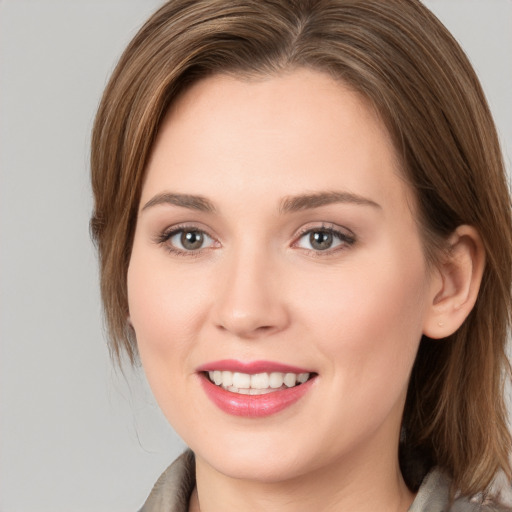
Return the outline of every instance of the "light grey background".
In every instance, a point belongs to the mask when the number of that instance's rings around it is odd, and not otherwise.
[[[127,373],[126,378],[113,370],[103,336],[97,282],[96,258],[87,232],[92,200],[88,182],[88,143],[94,112],[107,78],[123,48],[147,16],[162,2],[157,0],[0,0],[0,512],[119,512],[139,509],[157,476],[183,447],[154,403],[141,371]],[[461,41],[480,75],[497,122],[509,170],[512,152],[512,0],[427,0],[428,4]]]

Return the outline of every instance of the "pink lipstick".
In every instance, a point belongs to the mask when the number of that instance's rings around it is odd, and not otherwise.
[[[268,416],[279,412],[295,403],[310,390],[316,378],[316,374],[306,369],[274,362],[266,361],[243,362],[234,360],[222,360],[204,364],[197,369],[203,389],[210,400],[223,411],[231,415],[258,418]]]
[[[200,372],[208,371],[222,370],[252,374],[264,372],[271,372],[294,373],[298,374],[303,373],[309,373],[309,370],[297,367],[269,361],[259,361],[245,362],[234,360],[220,360],[205,364],[196,369]]]

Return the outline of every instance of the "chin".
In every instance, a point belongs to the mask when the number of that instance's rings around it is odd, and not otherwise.
[[[296,460],[287,457],[280,454],[269,457],[255,454],[252,458],[244,458],[230,455],[219,460],[207,461],[215,470],[224,475],[232,478],[264,483],[276,483],[281,482],[295,478],[307,472],[306,468]]]
[[[293,443],[293,447],[283,449],[283,443],[276,439],[273,443],[267,435],[264,443],[259,443],[254,439],[236,442],[233,438],[228,442],[224,443],[216,437],[215,447],[210,446],[193,448],[194,453],[216,471],[224,475],[232,478],[265,483],[275,483],[299,477],[312,469],[314,457],[308,462],[308,458],[304,452],[297,453],[297,447],[302,443]]]

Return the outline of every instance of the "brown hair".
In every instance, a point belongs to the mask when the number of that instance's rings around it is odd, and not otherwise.
[[[413,370],[403,420],[400,458],[405,480],[415,490],[428,469],[437,464],[452,474],[454,485],[466,495],[485,490],[500,469],[512,478],[509,458],[511,439],[507,426],[503,384],[509,371],[505,348],[511,313],[512,251],[511,203],[496,131],[481,86],[466,56],[448,31],[418,0],[174,0],[161,7],[140,30],[122,56],[105,91],[95,122],[92,140],[92,184],[96,203],[90,226],[100,254],[101,288],[113,354],[119,358],[123,349],[133,363],[138,353],[127,319],[127,273],[145,167],[161,121],[172,100],[189,84],[213,73],[272,74],[302,66],[326,72],[365,95],[374,104],[393,136],[405,175],[416,195],[427,260],[436,262],[442,242],[460,224],[470,224],[478,230],[485,246],[487,261],[479,296],[472,312],[458,332],[441,342],[423,338]],[[423,466],[409,464],[411,460],[423,460]]]

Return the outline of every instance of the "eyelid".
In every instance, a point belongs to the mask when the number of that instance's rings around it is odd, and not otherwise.
[[[315,256],[328,256],[328,255],[351,246],[355,243],[357,239],[355,233],[347,227],[334,224],[330,222],[323,222],[320,224],[310,224],[302,227],[296,234],[293,239],[291,246],[310,253]],[[154,242],[159,245],[164,245],[168,251],[174,254],[188,256],[198,256],[205,251],[216,248],[221,247],[221,244],[217,237],[213,236],[208,229],[195,223],[181,223],[167,227],[155,235]],[[194,250],[184,250],[168,243],[171,238],[182,231],[194,231],[201,232],[213,241],[209,246],[204,247]],[[331,233],[341,242],[334,247],[323,250],[302,248],[298,247],[299,241],[306,235],[315,231],[320,232],[322,231]]]
[[[292,246],[309,252],[316,256],[328,255],[347,248],[347,246],[352,246],[357,240],[355,233],[351,230],[343,226],[335,225],[337,224],[323,222],[319,225],[308,225],[301,228],[294,238]],[[330,233],[337,237],[341,243],[332,248],[321,250],[309,249],[298,247],[298,243],[304,236],[313,232],[323,232],[321,231]]]
[[[331,222],[323,222],[317,223],[313,222],[301,227],[297,232],[294,238],[297,239],[307,233],[314,231],[325,231],[332,232],[336,234],[339,233],[345,237],[350,238],[355,240],[356,236],[354,232],[348,228]]]
[[[162,231],[157,233],[153,240],[156,244],[165,246],[170,253],[179,255],[195,257],[199,255],[206,250],[220,246],[220,242],[204,227],[200,227],[194,223],[182,223],[173,225],[166,228]],[[202,233],[214,242],[208,246],[200,248],[196,250],[184,250],[169,243],[170,239],[177,234],[184,231],[188,231],[190,232],[194,231]]]

